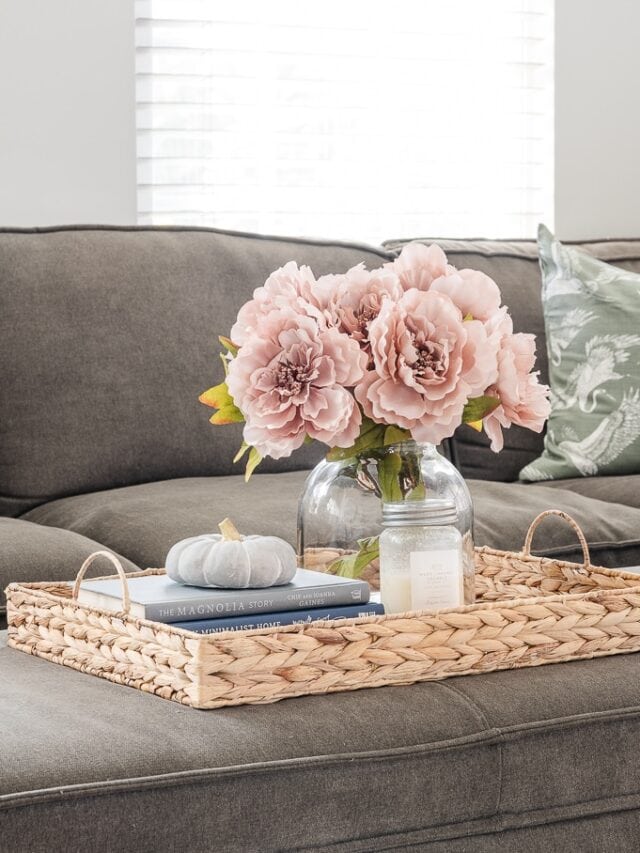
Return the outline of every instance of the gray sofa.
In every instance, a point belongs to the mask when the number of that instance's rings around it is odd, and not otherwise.
[[[225,850],[384,850],[406,848],[439,851],[635,850],[640,821],[640,765],[634,755],[640,721],[637,655],[391,688],[199,713],[11,651],[0,641],[0,851]],[[213,428],[196,396],[219,379],[217,334],[228,332],[237,309],[274,268],[293,258],[322,274],[363,262],[372,267],[394,257],[404,241],[390,241],[381,247],[264,237],[193,228],[67,228],[0,231],[0,590],[11,580],[69,579],[89,552],[104,546],[119,554],[129,568],[161,565],[172,542],[210,529],[226,514],[247,530],[295,539],[295,507],[306,473],[322,452],[311,445],[289,460],[267,463],[247,486],[231,461],[240,440],[239,428]],[[520,468],[540,452],[542,437],[514,428],[507,433],[505,451],[495,457],[482,436],[464,427],[451,443],[451,453],[470,483],[476,506],[476,542],[518,550],[533,515],[552,506],[566,510],[582,524],[597,564],[628,566],[640,565],[640,477],[612,477],[530,485],[514,483]],[[546,373],[539,275],[533,242],[440,241],[454,265],[482,269],[498,280],[518,330],[537,333],[542,374]],[[640,273],[640,241],[585,243],[585,251]],[[539,552],[580,559],[571,531],[551,522],[539,532]]]

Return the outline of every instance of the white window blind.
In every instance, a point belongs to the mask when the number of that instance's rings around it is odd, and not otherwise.
[[[553,0],[324,0],[319,4],[296,0],[136,0],[138,199],[140,223],[203,225],[276,234],[309,235],[370,240],[421,235],[531,237],[539,220],[551,221],[553,172],[552,59]]]

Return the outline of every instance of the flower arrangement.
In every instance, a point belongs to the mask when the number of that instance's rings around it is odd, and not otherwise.
[[[240,310],[229,337],[220,337],[226,380],[202,394],[199,401],[217,410],[210,419],[215,425],[244,421],[243,442],[235,461],[247,454],[246,479],[265,456],[282,459],[313,438],[328,445],[330,459],[344,459],[406,440],[438,444],[464,423],[477,430],[485,430],[496,453],[503,448],[502,430],[514,424],[540,432],[549,413],[548,391],[534,371],[535,344],[533,335],[513,332],[513,323],[495,282],[482,272],[452,267],[440,246],[410,243],[396,260],[369,272],[362,263],[345,273],[315,277],[310,268],[290,262],[273,273]]]

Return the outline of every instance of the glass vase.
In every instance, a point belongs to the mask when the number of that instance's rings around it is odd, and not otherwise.
[[[473,507],[469,490],[461,474],[433,445],[405,441],[365,452],[355,457],[338,461],[322,461],[311,471],[300,499],[298,515],[298,552],[300,563],[303,567],[367,580],[375,590],[379,587],[379,563],[377,555],[377,538],[382,531],[382,501],[419,500],[444,497],[454,502],[458,513],[457,526],[463,538],[464,572],[464,599],[466,604],[474,602]]]

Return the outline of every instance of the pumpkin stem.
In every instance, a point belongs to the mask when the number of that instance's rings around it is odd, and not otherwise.
[[[225,518],[218,526],[224,540],[227,541],[239,541],[243,539],[241,535],[233,523],[229,518]]]

